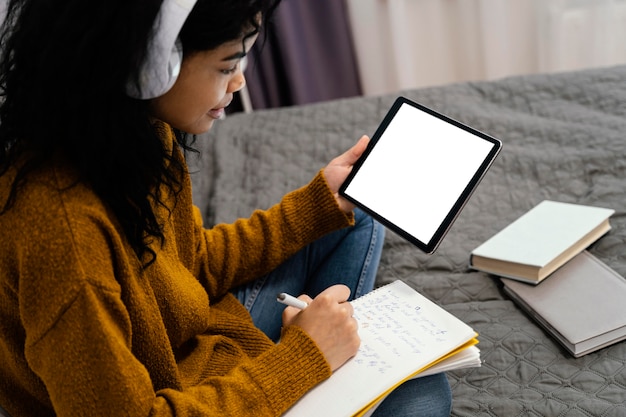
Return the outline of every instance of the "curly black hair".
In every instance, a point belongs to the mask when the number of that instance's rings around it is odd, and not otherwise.
[[[156,255],[149,245],[154,238],[163,241],[162,229],[154,213],[154,205],[162,204],[160,190],[164,185],[175,194],[180,190],[180,171],[187,169],[171,157],[150,122],[149,101],[131,98],[127,94],[127,84],[137,79],[162,1],[158,0],[112,0],[102,1],[68,0],[10,0],[5,21],[0,36],[0,176],[5,175],[13,165],[17,172],[6,201],[0,202],[0,214],[9,210],[29,174],[57,154],[62,154],[80,173],[82,182],[87,182],[113,212],[135,252],[145,265],[152,263]],[[260,30],[259,22],[268,20],[281,0],[198,0],[183,27],[180,36],[185,53],[213,49],[224,43],[251,36]],[[191,149],[193,136],[177,131],[178,144],[185,150]]]

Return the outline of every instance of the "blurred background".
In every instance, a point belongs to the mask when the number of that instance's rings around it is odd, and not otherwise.
[[[248,86],[240,98],[239,109],[245,111],[310,103],[360,95],[376,95],[408,89],[474,80],[491,80],[513,75],[547,72],[559,72],[586,68],[626,64],[626,0],[283,0],[265,38],[259,40],[249,55],[246,71]]]

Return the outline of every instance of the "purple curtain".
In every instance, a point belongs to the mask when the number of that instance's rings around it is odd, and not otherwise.
[[[344,0],[283,0],[276,11],[273,21],[268,26],[267,36],[256,43],[249,55],[249,62],[246,72],[247,84],[252,104],[255,109],[296,105],[352,96],[361,95],[361,88],[349,26],[347,7]]]

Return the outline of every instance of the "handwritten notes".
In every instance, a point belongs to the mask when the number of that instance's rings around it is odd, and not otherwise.
[[[402,382],[474,338],[476,334],[473,329],[402,282],[397,281],[380,288],[352,302],[359,327],[361,345],[356,356],[335,372],[331,378],[318,385],[290,409],[285,416],[350,416],[366,410]]]
[[[359,324],[359,332],[363,341],[358,354],[352,361],[361,367],[376,368],[381,375],[393,369],[393,359],[401,360],[406,354],[420,355],[425,351],[432,348],[433,344],[445,344],[447,340],[446,335],[449,331],[440,326],[437,321],[429,318],[427,309],[423,310],[420,305],[408,300],[401,294],[396,293],[390,288],[385,288],[354,302],[355,316]]]

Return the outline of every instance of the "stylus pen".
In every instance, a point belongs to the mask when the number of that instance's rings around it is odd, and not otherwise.
[[[277,301],[288,306],[294,307],[300,309],[305,309],[308,305],[309,304],[304,301],[300,300],[293,296],[286,293],[280,293],[277,297]]]

